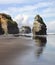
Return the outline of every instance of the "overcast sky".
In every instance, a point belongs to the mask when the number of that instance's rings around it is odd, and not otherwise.
[[[12,18],[16,21],[17,21],[19,27],[23,25],[30,25],[28,26],[32,27],[34,20],[35,15],[39,14],[43,19],[47,26],[48,30],[48,32],[52,33],[50,32],[55,33],[55,0],[0,0],[0,12],[9,14],[9,16],[10,14]]]

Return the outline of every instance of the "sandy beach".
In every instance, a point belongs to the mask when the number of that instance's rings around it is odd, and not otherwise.
[[[32,49],[33,43],[31,37],[30,39],[27,39],[22,37],[15,38],[15,37],[2,37],[0,38],[0,63],[1,65],[6,65],[6,64],[9,65],[11,63],[11,65],[15,65],[16,63],[14,64],[14,62],[13,63],[11,59],[13,59],[14,60],[17,57],[18,54],[18,57],[21,57],[24,54],[24,55],[27,54],[30,51],[30,49]],[[12,63],[11,62],[12,62]],[[19,64],[19,63],[18,64]]]
[[[0,36],[0,65],[54,65],[55,63],[54,59],[55,61],[55,46],[54,48],[51,44],[54,42],[55,42],[54,38],[55,40],[55,36],[49,36],[46,38],[42,38],[36,37],[38,38],[34,39],[31,37],[26,37],[22,36],[18,37],[8,36],[4,37],[6,36]]]

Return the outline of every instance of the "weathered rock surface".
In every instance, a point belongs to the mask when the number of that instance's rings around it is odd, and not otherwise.
[[[47,34],[47,30],[46,25],[43,21],[42,17],[41,17],[38,15],[36,16],[35,17],[33,25],[33,29],[32,30],[34,35],[46,35]]]
[[[14,21],[12,20],[11,16],[3,13],[0,13],[0,34],[5,34],[3,33],[8,34],[15,34],[19,33],[19,31],[18,24]]]

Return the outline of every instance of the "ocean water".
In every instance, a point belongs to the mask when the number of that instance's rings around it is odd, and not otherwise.
[[[3,39],[2,41],[0,37],[0,39],[1,43],[0,41],[0,46],[2,42],[3,44],[6,43],[11,45],[11,47],[9,47],[9,46],[8,44],[8,48],[10,48],[12,49],[8,50],[8,52],[2,54],[5,54],[5,57],[3,58],[4,57],[0,58],[0,61],[2,58],[2,61],[0,63],[2,65],[55,65],[55,35],[48,35],[44,37],[43,36],[41,37],[42,36],[32,37],[23,37],[25,36],[21,37],[23,36],[19,37],[9,37],[3,38]],[[1,53],[0,55],[1,57]],[[10,51],[11,50],[13,51]]]

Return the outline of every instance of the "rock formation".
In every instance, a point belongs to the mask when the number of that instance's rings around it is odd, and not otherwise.
[[[4,31],[4,32],[6,35],[8,31],[7,28],[7,20],[4,16],[0,15],[0,21],[1,27]]]
[[[19,31],[18,24],[14,21],[12,20],[11,16],[3,13],[0,13],[0,34],[15,34],[19,33]]]
[[[22,26],[20,30],[22,30],[19,32],[24,33],[28,33],[26,34],[31,33],[31,28],[28,26]]]
[[[46,31],[47,30],[46,25],[43,21],[42,17],[41,17],[38,15],[36,15],[34,19],[33,28],[32,30],[34,35],[46,35],[47,34]]]

